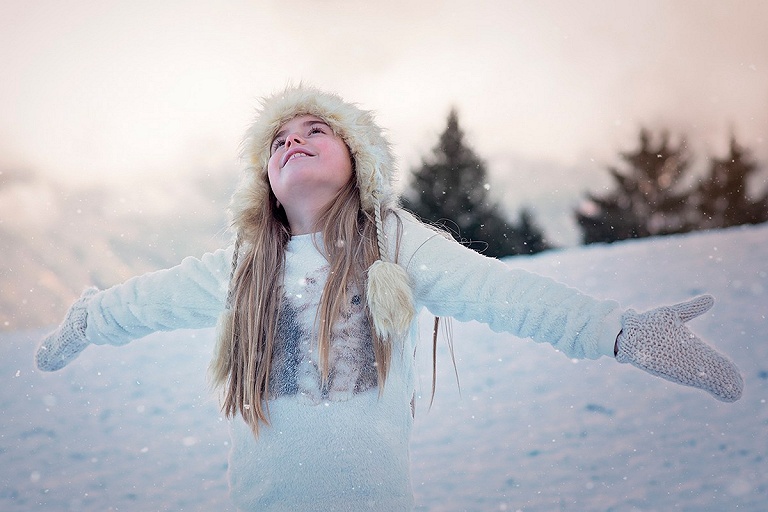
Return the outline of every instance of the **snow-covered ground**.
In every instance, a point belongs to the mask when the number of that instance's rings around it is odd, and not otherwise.
[[[459,392],[444,342],[438,352],[437,396],[429,411],[431,317],[423,315],[423,343],[419,353],[420,389],[412,450],[413,477],[418,511],[558,510],[697,510],[767,510],[768,494],[768,225],[572,249],[510,260],[511,264],[552,276],[596,296],[615,299],[638,310],[679,301],[707,292],[718,299],[712,311],[690,323],[693,330],[731,356],[741,368],[746,382],[743,399],[734,404],[722,404],[702,392],[677,386],[611,360],[573,362],[545,346],[495,333],[478,323],[451,323],[461,387]],[[32,356],[42,331],[6,333],[0,337],[0,414],[0,510],[155,511],[230,511],[226,486],[227,430],[206,385],[205,372],[212,345],[212,331],[189,331],[157,334],[123,347],[92,347],[61,373],[43,374],[33,369]]]

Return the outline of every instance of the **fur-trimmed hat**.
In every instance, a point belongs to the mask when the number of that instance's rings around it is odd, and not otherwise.
[[[232,198],[233,227],[237,230],[238,244],[261,226],[253,226],[253,217],[243,213],[251,206],[270,199],[266,180],[256,178],[267,174],[271,144],[278,130],[287,122],[300,115],[312,115],[321,118],[346,144],[350,152],[360,194],[362,209],[373,214],[376,222],[379,258],[368,270],[366,289],[368,304],[375,328],[383,339],[396,339],[407,330],[414,315],[413,298],[408,276],[403,268],[390,259],[386,237],[382,222],[382,209],[397,205],[397,196],[393,188],[395,169],[394,160],[390,144],[375,121],[373,113],[345,101],[337,95],[301,85],[287,88],[271,96],[263,98],[255,120],[246,133],[242,153],[243,158],[248,162],[251,179],[246,179]],[[232,271],[236,269],[238,252],[236,247]],[[227,308],[231,307],[231,292],[227,302]]]

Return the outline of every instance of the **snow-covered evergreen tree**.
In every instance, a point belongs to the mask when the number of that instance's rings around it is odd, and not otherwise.
[[[432,151],[431,158],[423,160],[422,165],[412,173],[411,187],[403,193],[403,205],[422,219],[442,226],[452,233],[456,239],[476,250],[492,257],[539,252],[548,248],[543,233],[539,230],[528,211],[521,212],[521,225],[516,225],[505,218],[501,208],[491,197],[485,164],[465,142],[464,133],[460,126],[456,110],[452,109],[448,115],[446,127]]]
[[[574,213],[581,229],[584,243],[611,242],[626,239],[684,232],[694,229],[687,203],[690,193],[680,190],[680,183],[689,168],[689,161],[683,141],[676,146],[670,145],[668,134],[662,134],[658,143],[654,144],[648,131],[643,129],[640,133],[640,145],[635,151],[620,154],[628,169],[622,171],[616,168],[608,169],[615,182],[615,189],[602,197],[588,193],[588,199]]]
[[[722,159],[712,159],[708,176],[700,182],[696,192],[696,205],[701,216],[700,228],[720,228],[745,224],[755,224],[768,221],[768,190],[763,191],[762,196],[755,198],[749,196],[749,180],[759,169],[750,152],[736,141],[735,137],[731,137],[728,155]]]

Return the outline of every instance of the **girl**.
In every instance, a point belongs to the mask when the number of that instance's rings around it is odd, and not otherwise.
[[[392,152],[372,114],[329,94],[300,85],[266,99],[246,136],[243,153],[250,165],[232,203],[235,245],[198,258],[188,258],[174,268],[137,277],[104,291],[88,288],[69,310],[61,327],[44,339],[35,358],[40,370],[55,371],[69,363],[90,344],[123,344],[155,331],[218,325],[218,343],[211,367],[213,382],[221,391],[223,412],[230,420],[232,446],[228,461],[231,497],[240,510],[409,510],[414,506],[408,468],[414,385],[415,316],[424,306],[434,315],[485,322],[493,328],[551,344],[571,358],[610,356],[672,381],[704,389],[722,401],[735,401],[741,396],[743,381],[735,365],[694,336],[683,323],[709,310],[714,300],[707,296],[642,314],[621,311],[617,302],[596,300],[544,277],[517,270],[468,249],[423,224],[397,206]]]

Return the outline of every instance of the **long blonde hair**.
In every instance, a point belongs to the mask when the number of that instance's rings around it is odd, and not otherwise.
[[[257,436],[260,423],[268,423],[271,363],[276,346],[282,305],[286,245],[290,239],[289,225],[284,210],[280,208],[269,184],[268,165],[274,136],[286,122],[299,115],[312,115],[323,119],[346,144],[353,167],[353,178],[329,204],[316,225],[330,268],[317,313],[319,365],[323,381],[328,381],[331,331],[342,313],[351,285],[362,293],[371,330],[380,393],[388,374],[393,348],[407,333],[415,316],[413,292],[408,274],[397,262],[402,225],[397,214],[397,232],[391,245],[384,230],[384,219],[397,211],[397,195],[393,187],[395,164],[390,144],[370,111],[366,111],[336,95],[308,86],[290,86],[263,99],[255,120],[246,132],[242,147],[242,155],[249,166],[245,182],[236,190],[232,204],[232,224],[237,234],[226,308],[220,319],[217,349],[211,364],[212,384],[223,391],[222,410],[228,418],[240,413]]]
[[[272,357],[276,344],[282,342],[277,337],[281,308],[286,245],[291,238],[286,216],[270,189],[268,201],[253,202],[245,198],[250,207],[239,210],[239,218],[233,219],[233,224],[264,227],[247,231],[235,250],[241,253],[230,284],[229,310],[222,316],[217,350],[210,367],[213,386],[222,389],[222,411],[228,418],[240,413],[257,437],[260,424],[269,424],[268,398]],[[353,173],[352,178],[322,214],[316,227],[322,238],[324,251],[330,266],[327,281],[322,293],[317,314],[319,360],[322,379],[326,382],[329,372],[329,357],[332,329],[343,309],[348,303],[347,291],[350,284],[365,291],[366,270],[379,258],[374,214],[362,209],[357,180]],[[392,345],[371,328],[380,392],[385,382],[390,365]],[[269,187],[266,173],[252,178],[266,181],[262,185]],[[393,213],[392,209],[386,209],[385,214]]]

